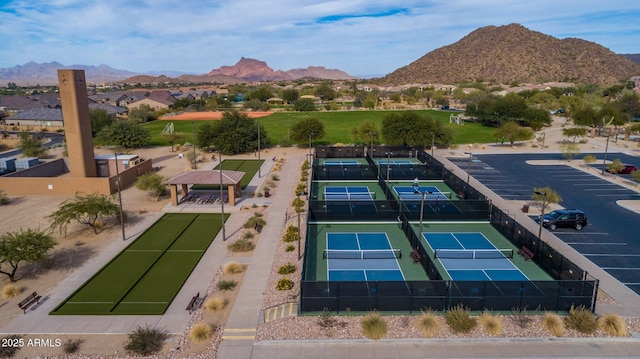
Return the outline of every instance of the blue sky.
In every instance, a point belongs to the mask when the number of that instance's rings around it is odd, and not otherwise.
[[[114,68],[139,72],[171,70],[202,74],[224,65],[233,65],[243,56],[264,61],[276,71],[315,66],[341,69],[353,75],[384,75],[410,63],[433,50],[453,43],[480,27],[518,23],[532,30],[559,38],[576,37],[597,43],[616,53],[640,53],[640,2],[636,0],[595,1],[591,0],[357,0],[182,0],[22,0],[12,1],[0,0],[0,68],[11,67],[33,61],[38,63],[56,61],[66,65],[108,65]]]

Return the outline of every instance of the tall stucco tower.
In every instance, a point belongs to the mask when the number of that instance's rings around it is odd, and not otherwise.
[[[71,177],[97,177],[97,171],[93,147],[91,126],[89,112],[86,81],[84,70],[60,69],[58,73],[59,91],[62,109],[70,172]]]

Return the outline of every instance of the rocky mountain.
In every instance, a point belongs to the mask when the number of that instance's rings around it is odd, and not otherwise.
[[[275,71],[263,61],[242,57],[234,66],[223,66],[208,73],[209,76],[218,75],[224,75],[233,77],[247,81],[288,81],[303,78],[330,79],[334,80],[347,79],[353,79],[354,77],[341,70],[333,69],[327,69],[323,67],[311,66],[304,69],[294,69],[286,71],[279,70]]]
[[[623,56],[634,62],[638,64],[640,64],[640,54],[625,54],[621,55]]]
[[[57,69],[84,69],[87,82],[97,84],[122,80],[128,77],[136,75],[133,71],[119,70],[106,65],[93,66],[81,65],[76,65],[68,66],[55,62],[41,63],[30,62],[23,65],[19,65],[9,68],[0,68],[0,83],[14,82],[19,85],[57,85]]]
[[[410,64],[399,69],[380,79],[382,83],[394,84],[417,83],[440,83],[490,81],[502,83],[524,83],[529,82],[568,81],[580,83],[595,83],[603,85],[611,85],[635,75],[640,75],[640,66],[622,55],[618,55],[595,43],[575,38],[558,39],[526,28],[517,23],[504,26],[487,26],[474,31],[455,43],[432,51]]]

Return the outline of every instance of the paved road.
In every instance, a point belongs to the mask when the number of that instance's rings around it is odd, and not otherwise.
[[[49,140],[44,144],[44,148],[51,148],[63,143],[64,141],[64,135],[59,133],[43,133],[41,134]],[[0,157],[14,157],[18,155],[23,152],[19,149],[4,152],[0,152]],[[17,132],[7,131],[11,134],[15,134]]]
[[[532,188],[537,187],[550,187],[559,193],[563,200],[560,204],[566,208],[580,208],[588,214],[589,225],[579,232],[572,229],[559,229],[553,232],[565,242],[640,295],[640,238],[638,222],[638,214],[627,210],[615,203],[620,200],[640,200],[640,194],[620,185],[572,167],[560,164],[548,165],[531,165],[526,161],[555,160],[562,160],[561,154],[505,154],[501,155],[479,155],[474,157],[470,165],[466,162],[466,167],[470,168],[472,176],[503,198],[510,200],[531,200]],[[608,159],[620,158],[625,164],[638,159],[621,153],[610,153]],[[464,169],[466,159],[458,159],[457,164]]]

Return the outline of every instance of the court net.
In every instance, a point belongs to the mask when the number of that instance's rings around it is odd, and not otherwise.
[[[514,249],[478,249],[474,250],[454,249],[435,249],[434,252],[434,258],[465,259],[490,259],[513,258],[514,254]]]
[[[451,192],[435,192],[431,193],[425,192],[424,195],[424,199],[428,201],[430,200],[443,199],[451,199]],[[419,193],[413,192],[397,192],[401,199],[406,200],[422,200],[422,193],[418,192]]]
[[[325,200],[371,200],[375,199],[375,192],[367,192],[365,193],[325,193],[324,196]]]
[[[369,250],[347,250],[329,249],[325,249],[323,253],[323,259],[387,259],[400,258],[402,257],[402,253],[400,249],[391,249]]]

